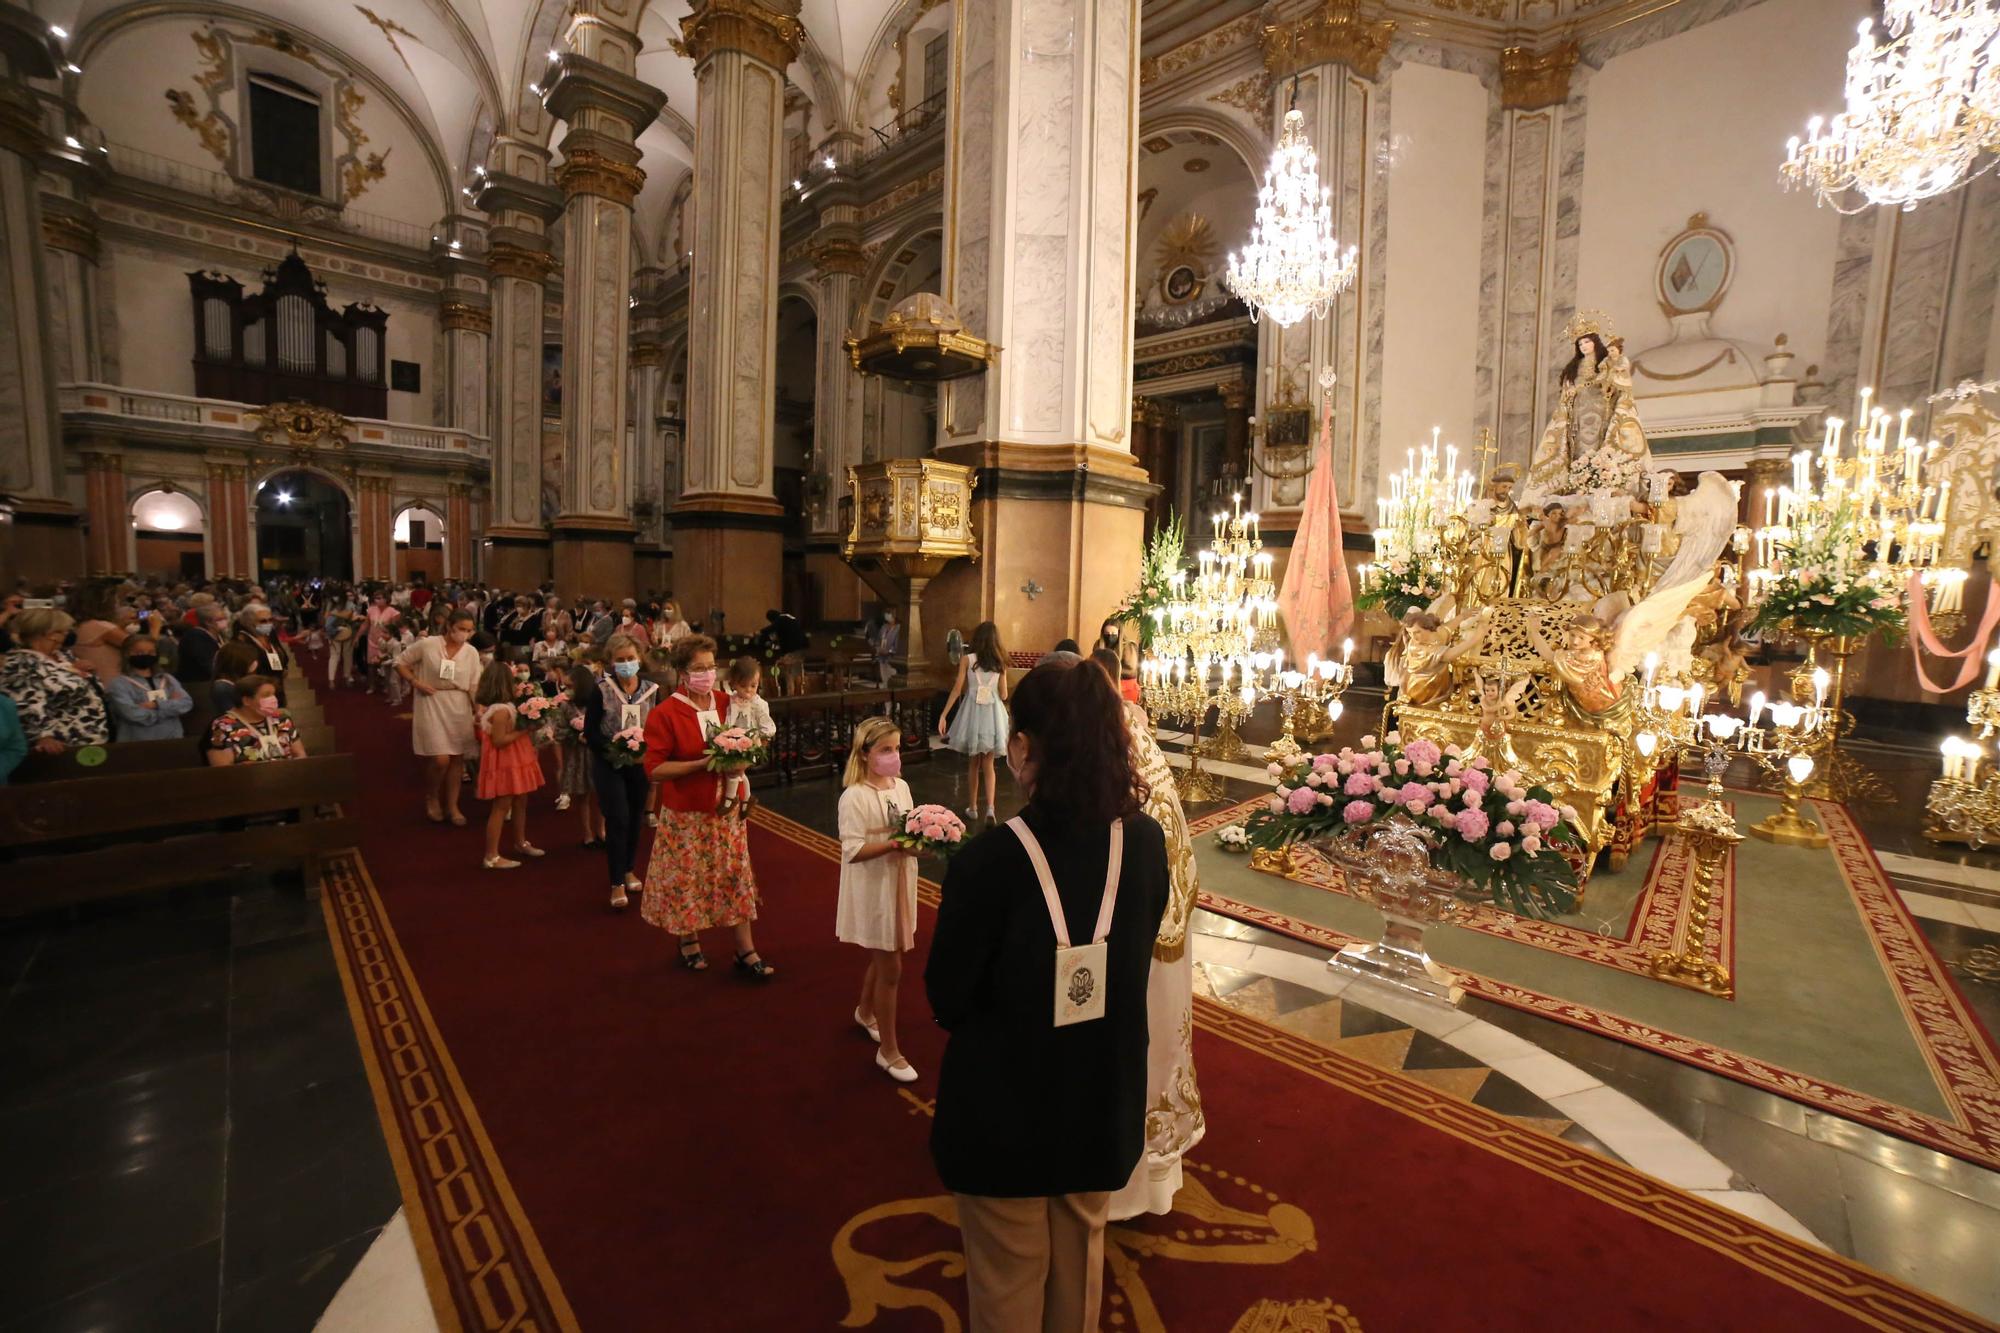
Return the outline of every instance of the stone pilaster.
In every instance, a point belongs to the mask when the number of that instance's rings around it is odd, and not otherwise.
[[[252,510],[248,486],[248,470],[238,457],[211,456],[206,458],[207,544],[208,573],[210,577],[248,578],[254,564],[251,550]]]
[[[444,573],[447,579],[470,579],[474,574],[473,539],[472,486],[465,482],[455,481],[446,485]]]
[[[482,179],[476,203],[490,218],[487,252],[491,359],[489,429],[491,441],[490,502],[483,530],[483,568],[489,582],[502,587],[531,588],[550,576],[549,539],[542,507],[543,337],[544,287],[553,267],[545,228],[562,210],[562,194],[546,183],[547,153],[534,145],[503,137],[493,147],[493,170]]]
[[[87,518],[87,570],[95,576],[129,572],[129,543],[130,523],[125,501],[126,489],[122,455],[113,444],[110,448],[90,449],[83,453]]]
[[[445,219],[443,240],[434,248],[445,283],[440,305],[439,326],[444,347],[443,368],[445,379],[435,392],[446,424],[486,437],[490,406],[488,375],[492,321],[489,271],[475,256],[485,245],[485,227],[472,219],[456,216]]]
[[[103,172],[100,134],[87,123],[72,103],[50,103],[49,114],[57,120],[41,162],[41,231],[50,320],[45,335],[56,384],[84,381],[105,382],[106,372],[100,315],[100,239],[91,197]]]
[[[866,262],[852,206],[842,203],[823,210],[813,250],[819,300],[815,434],[808,500],[810,531],[814,536],[839,536],[838,498],[844,488],[847,467],[862,461],[860,445],[863,381],[845,351],[843,340],[850,332],[865,334],[866,330],[853,329]]]
[[[560,589],[620,597],[633,592],[633,466],[627,428],[629,302],[632,284],[632,203],[643,183],[635,140],[664,106],[664,94],[631,75],[640,40],[634,33],[607,21],[577,22],[568,34],[572,48],[557,60],[544,99],[550,113],[567,124],[555,178],[568,200],[562,223],[565,272],[563,288],[563,447],[559,509],[552,528],[553,575]]]
[[[391,579],[396,576],[394,553],[394,531],[391,494],[392,478],[385,474],[361,473],[356,480],[357,577],[364,580]]]
[[[780,194],[785,178],[782,153],[784,71],[796,56],[802,36],[794,3],[758,3],[754,0],[702,0],[682,22],[683,37],[695,61],[698,91],[695,184],[692,197],[695,242],[689,293],[690,344],[682,495],[673,512],[675,592],[691,621],[721,609],[731,630],[748,632],[762,625],[764,610],[781,605],[782,532],[786,518],[773,496],[774,386]]]
[[[1136,6],[1118,4],[1078,5],[1065,0],[964,0],[956,12],[945,185],[944,294],[972,333],[1003,349],[986,373],[950,382],[939,390],[939,455],[979,470],[974,498],[981,553],[978,564],[953,563],[927,589],[922,616],[937,634],[993,618],[1007,643],[1045,645],[1066,636],[1087,640],[1133,584],[1142,552],[1144,513],[1153,489],[1131,454],[1132,287],[1138,44]]]
[[[1525,466],[1552,407],[1555,371],[1563,359],[1559,335],[1574,311],[1583,160],[1585,100],[1576,44],[1567,43],[1542,52],[1512,47],[1502,53],[1489,114],[1480,313],[1482,359],[1475,372],[1477,425],[1495,429],[1501,460]]]
[[[61,464],[61,445],[54,358],[49,354],[50,297],[42,260],[44,243],[37,161],[47,147],[39,107],[26,80],[56,76],[45,20],[14,3],[0,3],[0,492],[14,508],[10,572],[38,583],[74,575],[86,559],[78,512],[67,498]]]
[[[1335,481],[1346,507],[1354,511],[1376,488],[1386,263],[1386,174],[1377,163],[1376,146],[1388,125],[1388,91],[1382,70],[1396,22],[1362,17],[1354,0],[1322,0],[1309,7],[1291,9],[1264,31],[1264,60],[1272,85],[1271,134],[1275,143],[1295,97],[1308,139],[1317,154],[1322,186],[1333,192],[1335,234],[1342,247],[1356,246],[1358,267],[1352,285],[1337,298],[1324,319],[1306,319],[1285,330],[1268,320],[1259,323],[1259,392],[1253,411],[1268,424],[1278,402],[1305,409],[1316,423],[1328,391],[1319,383],[1321,370],[1333,369]],[[1248,467],[1246,444],[1229,452],[1239,476],[1249,476],[1249,502],[1266,513],[1294,510],[1304,501],[1304,478],[1273,479]]]

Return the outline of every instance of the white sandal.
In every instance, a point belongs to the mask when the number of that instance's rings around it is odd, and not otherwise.
[[[875,1058],[876,1065],[897,1082],[907,1084],[917,1080],[918,1073],[906,1058],[901,1056],[893,1063],[886,1060],[879,1048]]]
[[[878,1026],[863,1019],[857,1006],[854,1012],[854,1022],[866,1032],[870,1039],[880,1044],[880,1035]]]
[[[518,868],[522,863],[502,856],[481,859],[483,867],[490,870],[495,869],[509,869]]]

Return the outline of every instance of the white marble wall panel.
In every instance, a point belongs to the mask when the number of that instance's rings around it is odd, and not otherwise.
[[[542,421],[542,283],[515,277],[494,278],[494,417],[495,425],[493,481],[494,490],[493,519],[496,526],[532,528],[541,526],[540,469]]]
[[[1969,195],[1961,191],[1925,202],[1897,217],[1894,278],[1883,327],[1877,400],[1892,411],[1903,405],[1923,410],[1926,397],[1936,389],[1953,271]]]

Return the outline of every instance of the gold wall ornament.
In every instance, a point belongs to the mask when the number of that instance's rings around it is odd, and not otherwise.
[[[1203,215],[1183,212],[1165,224],[1155,243],[1156,275],[1162,285],[1163,295],[1174,301],[1194,300],[1200,293],[1200,286],[1211,273],[1221,251],[1213,226]],[[1165,290],[1167,275],[1183,267],[1192,270],[1196,280],[1194,288],[1178,294]]]
[[[1268,115],[1271,107],[1272,81],[1268,71],[1260,71],[1210,95],[1207,100],[1239,110],[1252,120],[1261,124]]]
[[[279,401],[253,410],[249,415],[258,423],[255,435],[258,444],[268,447],[284,446],[292,451],[291,459],[280,455],[270,458],[272,462],[310,463],[320,451],[345,451],[351,443],[349,419],[333,410],[302,401]]]
[[[866,273],[869,253],[858,243],[850,239],[830,238],[813,244],[810,250],[817,276],[840,274],[859,276]]]
[[[656,367],[664,364],[665,356],[664,344],[654,341],[639,341],[632,344],[628,363],[634,368],[645,367]]]
[[[1504,48],[1500,55],[1501,105],[1503,109],[1530,110],[1559,105],[1568,99],[1572,72],[1580,56],[1580,48],[1573,40],[1539,53],[1524,47]]]
[[[803,27],[797,20],[749,0],[706,0],[681,20],[682,37],[689,53],[698,66],[719,50],[740,51],[782,72],[797,59],[803,40]]]
[[[182,90],[170,88],[164,93],[173,118],[194,132],[203,149],[225,166],[229,163],[232,141],[231,133],[218,114],[212,111],[204,114],[197,110],[193,96]]]
[[[492,327],[491,309],[460,301],[446,300],[440,306],[440,326],[447,331],[462,330],[485,334],[490,334]]]
[[[49,248],[78,254],[95,264],[100,254],[100,241],[93,219],[86,214],[59,211],[45,205],[41,220],[41,232],[44,245]]]
[[[1142,87],[1172,76],[1195,66],[1208,64],[1217,56],[1243,43],[1257,39],[1261,16],[1253,12],[1156,56],[1142,59],[1140,66],[1140,79]]]
[[[578,148],[565,151],[564,159],[554,172],[556,182],[570,200],[584,194],[602,197],[629,207],[644,185],[645,173],[637,166],[619,161],[594,149]]]
[[[1322,63],[1345,66],[1367,80],[1376,78],[1397,24],[1390,19],[1367,19],[1360,16],[1358,0],[1324,0],[1317,11],[1288,26],[1274,25],[1263,28],[1264,63],[1269,74],[1285,78]]]

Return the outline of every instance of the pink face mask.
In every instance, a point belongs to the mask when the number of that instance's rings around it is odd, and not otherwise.
[[[258,709],[264,716],[275,718],[280,714],[280,703],[275,695],[262,696],[255,701]]]
[[[874,751],[869,757],[870,770],[875,776],[892,778],[900,775],[902,767],[900,751],[893,749]]]
[[[691,671],[686,674],[685,681],[690,691],[697,694],[705,694],[711,691],[715,684],[717,674],[714,669]]]

